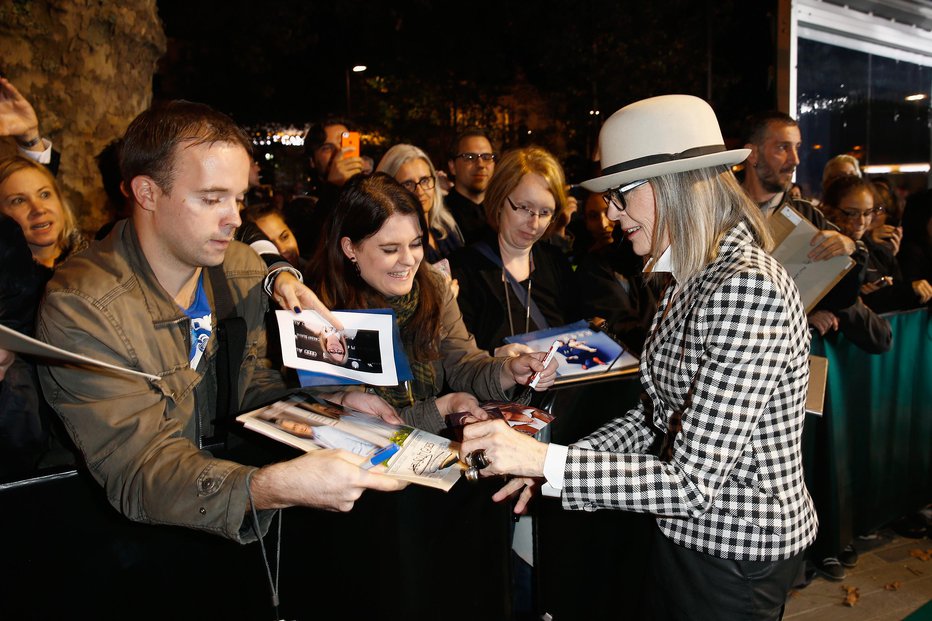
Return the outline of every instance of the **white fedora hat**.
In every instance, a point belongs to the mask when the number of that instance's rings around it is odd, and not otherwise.
[[[581,184],[587,191],[600,192],[634,181],[674,173],[721,165],[733,165],[744,161],[750,153],[749,149],[727,150],[714,111],[704,100],[688,95],[665,95],[638,101],[619,110],[607,119],[600,132],[599,141],[601,155],[602,175]]]

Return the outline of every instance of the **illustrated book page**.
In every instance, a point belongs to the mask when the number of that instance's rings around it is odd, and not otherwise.
[[[461,471],[457,444],[448,439],[409,426],[390,424],[374,416],[325,401],[304,393],[297,393],[288,398],[238,416],[237,420],[247,428],[303,451],[310,451],[325,448],[341,449],[377,460],[372,463],[385,465],[388,475],[414,483],[447,491],[459,480]],[[386,455],[384,460],[377,459],[379,455]]]

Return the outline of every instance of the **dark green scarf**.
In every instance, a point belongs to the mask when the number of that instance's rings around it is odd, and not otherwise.
[[[417,310],[419,301],[419,287],[416,280],[410,292],[402,296],[386,298],[388,303],[395,313],[405,353],[410,363],[414,379],[392,387],[375,387],[375,392],[395,408],[410,406],[415,401],[420,401],[436,395],[435,376],[433,367],[431,363],[417,360],[414,355],[414,335],[413,331],[406,329]]]

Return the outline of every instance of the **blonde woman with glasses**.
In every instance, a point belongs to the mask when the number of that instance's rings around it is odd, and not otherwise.
[[[478,346],[499,355],[518,352],[515,345],[503,346],[505,337],[562,325],[579,318],[572,268],[557,247],[539,241],[552,234],[555,221],[566,208],[565,180],[563,170],[553,155],[538,146],[508,151],[497,165],[484,199],[485,216],[491,229],[482,239],[450,257],[453,275],[460,283],[459,301],[466,325],[476,338]]]

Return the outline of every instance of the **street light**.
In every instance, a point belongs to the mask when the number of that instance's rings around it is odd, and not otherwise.
[[[363,72],[367,69],[367,65],[355,65],[350,68],[348,65],[345,71],[346,97],[346,117],[352,117],[351,108],[351,71],[354,73],[359,73]]]

